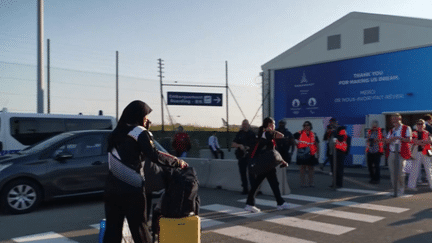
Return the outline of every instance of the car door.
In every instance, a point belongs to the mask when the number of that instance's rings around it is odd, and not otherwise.
[[[107,157],[105,146],[106,135],[100,133],[94,133],[74,138],[59,146],[51,153],[51,164],[49,168],[50,179],[53,186],[57,192],[56,194],[63,195],[88,192],[93,191],[103,190],[106,176],[108,172]]]

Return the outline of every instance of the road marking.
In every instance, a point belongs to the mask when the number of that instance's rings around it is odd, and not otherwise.
[[[311,213],[328,216],[358,221],[372,223],[376,222],[380,220],[384,219],[384,217],[369,215],[357,213],[348,212],[336,210],[320,208],[318,207],[310,207],[312,208],[307,208],[299,210],[300,211],[304,212]]]
[[[65,237],[64,236],[54,232],[45,232],[47,233],[43,233],[32,235],[16,238],[11,239],[16,242],[31,242],[33,243],[40,242],[40,243],[49,241],[52,242],[59,243],[63,243],[70,242],[68,243],[74,242],[78,242],[69,239]],[[55,241],[52,240],[55,239]]]
[[[298,209],[298,211],[309,213],[311,213],[328,216],[358,221],[372,223],[384,219],[384,217],[355,213],[323,208],[317,207],[309,207],[311,208],[306,208]],[[257,199],[255,204],[268,206],[273,204],[273,201],[269,200],[259,199]],[[294,209],[303,206],[297,204],[289,203],[290,207],[290,209]],[[242,199],[238,201],[244,201],[246,200]],[[324,200],[320,199],[318,200],[322,201]],[[287,196],[282,196],[285,197]]]
[[[271,200],[257,199],[255,199],[255,204],[261,205],[263,206],[276,207],[276,202]],[[303,206],[301,205],[290,203],[290,209],[298,207],[299,207]],[[246,201],[246,199],[241,199],[237,201],[245,203]]]
[[[383,191],[369,190],[360,189],[344,188],[340,188],[336,190],[338,191],[345,192],[351,192],[363,194],[380,195],[389,195],[392,193]]]
[[[264,215],[264,213],[262,212],[257,213],[253,213],[246,211],[242,208],[234,207],[226,205],[217,204],[213,204],[211,205],[201,206],[200,209],[204,209],[206,210],[213,211],[221,213],[224,213],[237,216],[244,217],[255,217],[260,215]]]
[[[387,192],[371,190],[354,189],[348,188],[339,188],[338,191],[345,192],[351,192],[363,194],[380,195],[393,196],[394,194],[394,192]],[[410,194],[406,194],[402,196],[399,197],[402,198],[408,198],[414,196]]]
[[[364,203],[360,203],[349,201],[339,201],[333,202],[329,199],[325,198],[308,196],[292,194],[288,195],[284,195],[283,198],[290,199],[313,202],[326,203],[330,203],[334,205],[350,207],[357,208],[373,210],[394,213],[401,213],[409,210],[408,208],[404,208],[388,206],[374,204]]]
[[[270,222],[287,226],[315,231],[328,234],[337,235],[341,235],[345,233],[349,232],[355,229],[356,228],[350,227],[342,226],[308,220],[301,219],[294,217],[280,216],[276,216],[276,217],[264,220],[267,222]]]
[[[272,233],[256,229],[246,227],[242,226],[233,226],[231,227],[214,230],[212,232],[248,241],[252,242],[263,243],[269,242],[267,243],[313,243],[315,242],[292,237],[279,234]]]
[[[229,214],[234,216],[245,217],[249,218],[250,217],[254,217],[259,216],[265,214],[262,212],[257,213],[253,213],[243,210],[245,209],[230,206],[226,205],[217,204],[213,204],[211,205],[201,206],[200,209],[203,209],[207,210],[212,211]],[[224,224],[225,222],[220,221],[203,217],[201,219],[201,228],[203,229]]]
[[[348,201],[340,201],[338,202],[334,202],[331,204],[342,206],[358,208],[365,209],[380,211],[394,213],[401,213],[409,210],[409,208],[404,208],[388,206],[380,205],[365,203],[359,203]]]
[[[277,217],[272,219],[272,221],[265,219],[262,221],[270,222],[281,221],[281,224],[298,228],[302,228],[315,231],[337,235],[339,235],[350,231],[356,228],[354,228],[336,225],[324,223],[317,222],[309,220],[298,219],[294,217],[284,216],[280,216],[288,220],[282,220]],[[243,210],[245,209],[228,206],[217,204],[212,205],[204,206],[206,210],[221,212],[229,213],[230,214],[232,213],[237,216],[246,217],[254,217],[267,214],[263,212],[257,213],[250,213]],[[274,205],[274,201],[260,199],[256,199],[256,203],[260,205]],[[338,216],[333,216],[345,213],[337,211],[337,212],[330,213],[326,212],[327,214],[333,214],[328,216],[340,217]],[[300,205],[294,204],[289,204],[294,208],[302,206]],[[353,218],[355,216],[349,215]],[[244,201],[244,199],[238,201]],[[334,209],[329,211],[335,211]],[[322,210],[327,210],[325,209],[319,209]]]

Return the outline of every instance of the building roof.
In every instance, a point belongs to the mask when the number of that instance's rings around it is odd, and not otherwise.
[[[352,58],[418,47],[432,45],[432,20],[416,18],[387,15],[358,12],[351,12],[279,55],[262,65],[262,70],[287,68]],[[380,43],[376,44],[363,44],[363,29],[378,26],[380,29]],[[327,37],[339,33],[342,37],[342,46],[341,50],[331,51],[327,51]]]

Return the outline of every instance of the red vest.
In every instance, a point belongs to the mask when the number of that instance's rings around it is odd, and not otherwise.
[[[402,142],[401,140],[401,144],[400,153],[402,158],[406,159],[410,159],[412,155],[411,154],[410,143],[408,142]],[[401,137],[406,138],[407,125],[402,125],[401,133]],[[390,131],[390,134],[392,134],[394,130],[394,128],[393,127]]]
[[[424,130],[422,132],[422,138],[418,138],[418,132],[417,131],[413,132],[413,138],[417,138],[419,140],[427,141],[426,140],[428,139],[429,135],[428,131]],[[427,151],[431,149],[431,144],[428,144],[423,147],[422,154],[427,155]]]
[[[307,147],[311,148],[310,149],[310,153],[313,157],[317,151],[317,147],[315,141],[315,136],[313,132],[311,131],[309,132],[310,136],[307,135],[305,131],[301,130],[303,131],[299,131],[300,135],[299,142],[297,145],[298,150],[299,149]]]
[[[339,141],[339,139],[336,140],[335,145],[336,149],[337,149],[343,152],[347,152],[348,147],[347,140],[348,136],[347,135],[346,130],[341,130],[338,134],[339,136],[343,136],[343,140],[341,141]]]
[[[384,143],[382,141],[383,137],[382,130],[382,129],[378,127],[378,134],[377,139],[381,140],[381,142],[378,143],[379,149],[379,153],[384,153]],[[369,129],[368,132],[368,138],[370,137],[372,130],[373,129]],[[369,146],[368,144],[366,151],[367,152],[369,152]]]

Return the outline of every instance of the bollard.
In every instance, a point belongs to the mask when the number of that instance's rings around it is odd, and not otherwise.
[[[393,165],[394,171],[393,170],[394,180],[394,197],[397,197],[398,195],[398,190],[399,172],[399,168],[400,164],[399,157],[399,144],[395,144],[395,152],[394,167]]]
[[[99,239],[99,243],[103,243],[104,234],[106,229],[106,220],[104,219],[100,221]]]

